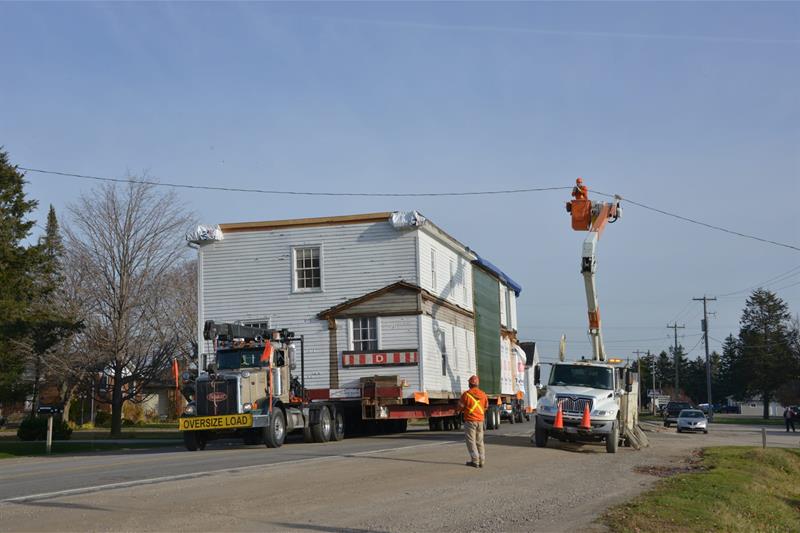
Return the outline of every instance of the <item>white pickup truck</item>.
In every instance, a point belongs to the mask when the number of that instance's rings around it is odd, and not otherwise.
[[[626,413],[623,405],[633,387],[635,376],[628,368],[620,368],[605,362],[584,360],[576,362],[560,362],[552,365],[548,382],[538,400],[533,439],[537,447],[545,447],[550,436],[562,441],[605,442],[607,452],[615,453],[624,435]],[[589,414],[589,427],[582,426],[587,405]],[[556,422],[560,406],[562,416],[561,429]]]

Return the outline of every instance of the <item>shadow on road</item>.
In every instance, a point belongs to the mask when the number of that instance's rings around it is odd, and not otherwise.
[[[270,524],[278,527],[279,528],[304,530],[325,532],[342,533],[385,533],[385,530],[372,529],[340,528],[329,526],[323,526],[311,524],[304,524],[280,522],[270,522]]]
[[[59,508],[69,510],[78,510],[101,511],[110,511],[110,509],[90,505],[75,503],[58,502],[48,501],[25,501],[23,502],[7,502],[15,505],[24,506],[50,508]]]

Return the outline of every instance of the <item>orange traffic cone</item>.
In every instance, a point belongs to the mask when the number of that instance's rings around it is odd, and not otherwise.
[[[587,403],[584,409],[582,420],[579,426],[579,428],[588,430],[591,429],[590,418],[590,411]]]
[[[555,420],[553,426],[554,429],[563,429],[563,417],[562,408],[560,404],[559,404]]]

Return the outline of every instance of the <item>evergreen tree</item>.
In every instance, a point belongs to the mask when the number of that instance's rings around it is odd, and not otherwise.
[[[662,351],[656,359],[656,384],[659,389],[670,388],[674,386],[674,366],[672,357],[666,351]]]
[[[769,419],[769,402],[773,400],[778,388],[798,375],[798,355],[793,349],[796,343],[798,332],[791,320],[791,315],[786,303],[770,291],[757,288],[748,299],[740,321],[739,343],[741,351],[739,371],[744,381],[744,392],[748,395],[759,395],[764,403],[764,418]]]
[[[27,199],[25,195],[23,174],[9,162],[7,153],[0,149],[0,401],[22,398],[28,390],[20,381],[26,363],[25,340],[28,332],[30,307],[35,294],[34,280],[40,259],[39,249],[35,246],[26,246],[24,241],[29,235],[35,221],[26,219],[36,206],[36,201]]]

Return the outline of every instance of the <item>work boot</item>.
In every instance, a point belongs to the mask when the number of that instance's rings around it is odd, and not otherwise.
[[[467,466],[478,468],[479,466],[479,464],[473,461],[469,461],[464,464]]]

